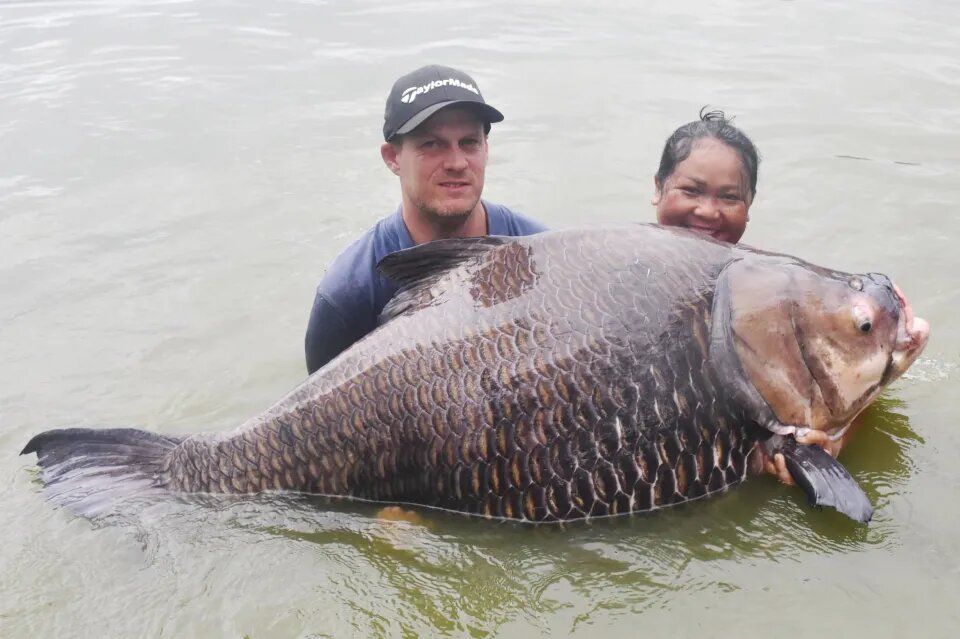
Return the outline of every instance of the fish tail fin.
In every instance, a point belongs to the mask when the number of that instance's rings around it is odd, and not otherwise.
[[[127,497],[164,492],[167,481],[170,451],[182,440],[132,428],[107,429],[69,428],[46,431],[35,436],[28,442],[20,454],[36,453],[47,498],[82,516],[94,516],[105,512],[115,503]]]

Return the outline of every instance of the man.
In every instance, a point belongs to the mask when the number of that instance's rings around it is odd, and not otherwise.
[[[395,81],[386,102],[381,155],[387,167],[400,179],[402,199],[400,207],[358,238],[335,259],[318,286],[305,338],[307,372],[313,373],[376,327],[378,315],[399,287],[381,276],[376,269],[377,262],[390,253],[437,239],[491,235],[520,236],[544,231],[545,227],[498,204],[481,200],[488,149],[487,137],[492,123],[503,121],[503,114],[485,102],[474,80],[462,71],[433,64],[414,71]]]

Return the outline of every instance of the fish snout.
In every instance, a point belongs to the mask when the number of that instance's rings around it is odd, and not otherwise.
[[[929,338],[930,327],[928,322],[922,318],[915,316],[911,305],[900,287],[891,282],[893,293],[897,300],[901,310],[897,336],[896,351],[903,351],[922,350]]]
[[[876,320],[888,325],[895,331],[892,342],[889,346],[892,357],[892,372],[896,377],[903,373],[917,358],[929,339],[930,327],[927,321],[914,315],[912,307],[902,289],[887,276],[880,273],[868,273],[861,276],[853,276],[849,282],[850,287],[864,295],[866,299],[862,298],[854,304],[854,316],[862,332],[868,332]]]

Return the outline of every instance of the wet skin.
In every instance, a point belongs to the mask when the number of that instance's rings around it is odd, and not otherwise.
[[[738,242],[744,233],[749,216],[748,211],[753,199],[746,173],[739,155],[731,146],[712,138],[704,138],[695,142],[688,157],[676,165],[673,172],[660,183],[655,177],[655,192],[652,202],[657,208],[657,220],[660,224],[689,228],[709,235],[715,239],[732,243]]]

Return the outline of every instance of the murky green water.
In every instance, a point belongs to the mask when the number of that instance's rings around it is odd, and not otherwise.
[[[958,269],[960,265],[960,5],[948,3],[720,2],[536,2],[132,2],[92,1],[0,3],[0,609],[0,637],[698,636],[951,636],[960,623],[960,481]],[[879,508],[869,528],[806,507],[801,493],[758,478],[717,500],[653,516],[560,528],[533,528],[427,513],[424,525],[378,521],[373,508],[274,498],[148,503],[131,516],[90,523],[43,503],[34,480],[34,460],[16,454],[34,432],[61,425],[134,425],[173,434],[229,428],[275,401],[304,377],[302,339],[314,287],[328,261],[353,237],[397,204],[400,189],[378,157],[383,99],[395,76],[431,61],[461,66],[476,76],[487,98],[508,116],[492,135],[486,195],[558,227],[652,218],[652,177],[665,136],[707,104],[732,111],[763,152],[760,186],[745,242],[846,270],[890,273],[934,330],[924,357],[869,410],[869,426],[841,457]]]

